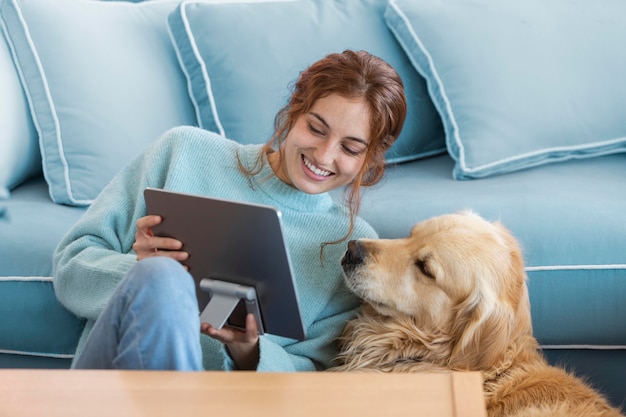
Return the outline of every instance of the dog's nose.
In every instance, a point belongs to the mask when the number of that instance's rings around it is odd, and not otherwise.
[[[348,243],[348,248],[345,253],[341,261],[342,265],[354,265],[359,264],[363,262],[363,251],[358,241],[354,240],[350,240]]]

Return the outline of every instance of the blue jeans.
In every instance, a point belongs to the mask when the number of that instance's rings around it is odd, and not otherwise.
[[[202,370],[202,354],[200,342],[200,322],[193,279],[178,262],[166,257],[154,257],[139,261],[119,284],[108,303],[94,325],[81,354],[75,363],[75,368],[92,369],[141,369],[164,370]]]

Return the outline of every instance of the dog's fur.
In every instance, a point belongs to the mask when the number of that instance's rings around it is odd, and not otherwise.
[[[530,307],[522,256],[518,243],[500,223],[491,223],[470,212],[437,217],[415,225],[407,239],[350,241],[342,262],[346,283],[351,290],[365,301],[358,317],[348,323],[340,340],[340,351],[334,371],[366,370],[388,372],[449,371],[479,371],[483,374],[486,405],[489,416],[569,416],[570,417],[623,416],[585,382],[561,369],[549,365],[538,350],[538,344],[532,333]]]

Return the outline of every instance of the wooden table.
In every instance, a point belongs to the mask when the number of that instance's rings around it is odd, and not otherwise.
[[[19,370],[0,370],[0,417],[40,416],[70,417],[115,416],[185,417],[190,416],[287,416],[346,417],[355,416],[486,417],[480,373],[404,374],[357,373],[318,373],[187,372],[137,371]]]

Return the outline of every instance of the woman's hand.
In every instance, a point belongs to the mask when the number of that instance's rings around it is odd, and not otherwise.
[[[244,331],[225,326],[218,330],[208,323],[201,323],[201,332],[225,344],[234,362],[239,370],[256,370],[259,360],[259,342],[258,329],[255,317],[252,313],[248,313],[246,317],[246,330]]]
[[[136,226],[135,242],[133,245],[133,249],[137,256],[137,261],[154,256],[167,256],[181,262],[185,261],[189,256],[187,252],[179,250],[182,248],[182,242],[172,238],[154,236],[152,229],[156,225],[160,224],[162,220],[160,216],[156,215],[149,215],[141,218],[137,221]]]

